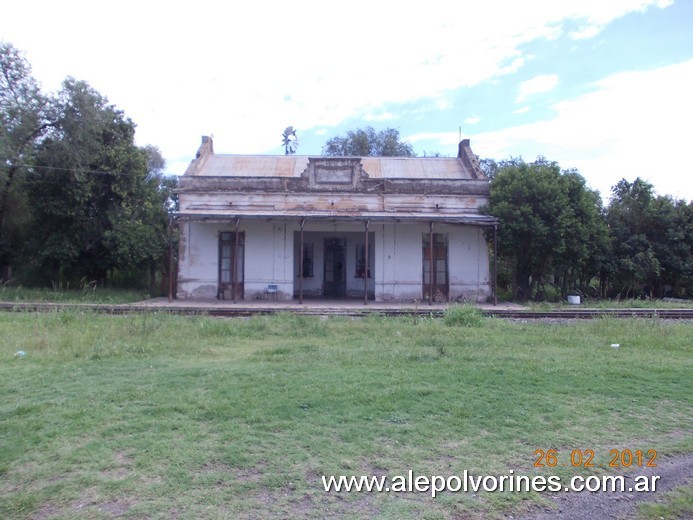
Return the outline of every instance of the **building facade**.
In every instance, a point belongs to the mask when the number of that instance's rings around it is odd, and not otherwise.
[[[382,301],[487,301],[493,294],[484,228],[495,225],[494,219],[478,211],[487,202],[489,186],[466,140],[461,141],[457,158],[259,156],[214,154],[212,138],[203,137],[201,146],[179,184],[179,211],[176,215],[180,237],[177,295],[179,299],[226,299],[234,301],[263,299],[348,298]]]

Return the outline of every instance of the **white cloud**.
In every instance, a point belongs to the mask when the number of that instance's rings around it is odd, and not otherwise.
[[[457,145],[459,141],[459,136],[458,132],[423,132],[410,135],[404,136],[404,140],[413,143],[424,141],[435,141],[441,145]]]
[[[594,25],[588,25],[580,27],[578,30],[570,32],[570,37],[576,40],[590,39],[596,36],[603,30],[604,26]]]
[[[644,12],[649,8],[654,6],[661,9],[671,6],[674,0],[613,0],[609,1],[597,0],[584,0],[580,7],[573,5],[573,13],[567,17],[581,22],[578,29],[570,32],[569,36],[575,40],[588,39],[593,38],[600,34],[607,24],[620,16],[629,12]]]
[[[449,109],[451,105],[450,101],[446,98],[439,98],[435,103],[436,108],[439,110],[445,110]]]
[[[560,36],[565,22],[602,26],[629,12],[667,4],[661,0],[529,0],[525,2],[490,1],[473,3],[430,0],[424,9],[406,2],[394,9],[389,3],[366,0],[351,0],[349,8],[336,11],[331,3],[315,0],[288,3],[275,0],[233,3],[211,0],[200,4],[126,0],[96,7],[89,0],[65,0],[42,4],[40,17],[31,2],[11,2],[3,8],[0,37],[26,51],[35,73],[48,89],[53,91],[68,74],[86,80],[138,123],[137,142],[157,144],[166,157],[179,157],[184,150],[193,155],[201,134],[216,133],[215,149],[226,152],[251,153],[282,152],[277,135],[289,123],[303,131],[334,126],[346,120],[366,114],[383,114],[383,104],[444,102],[446,93],[517,72],[526,62],[523,44]]]
[[[390,121],[398,118],[398,116],[390,112],[386,111],[385,112],[373,113],[368,113],[363,116],[363,120],[370,122],[379,122]]]
[[[481,118],[477,116],[471,116],[473,117],[469,117],[464,120],[464,123],[470,125],[474,125],[480,122],[481,120]]]
[[[556,116],[552,119],[473,136],[472,147],[477,154],[498,159],[522,155],[528,162],[540,155],[559,162],[563,168],[577,167],[586,178],[591,186],[607,196],[611,187],[622,178],[632,180],[638,176],[653,183],[657,192],[693,200],[693,178],[688,163],[681,163],[681,151],[690,149],[690,132],[686,131],[693,119],[693,106],[690,102],[690,94],[693,90],[693,59],[677,64],[653,70],[615,74],[596,83],[594,92],[555,105]]]
[[[514,114],[522,114],[527,113],[530,111],[530,107],[528,106],[524,106],[522,107],[517,109],[512,112]]]
[[[559,82],[559,77],[555,74],[546,74],[542,75],[539,75],[529,80],[525,81],[520,84],[518,96],[516,102],[521,103],[525,101],[527,97],[537,94],[549,92],[558,86]]]

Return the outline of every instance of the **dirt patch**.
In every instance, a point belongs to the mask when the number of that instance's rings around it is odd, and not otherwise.
[[[50,503],[43,503],[37,510],[33,512],[30,518],[33,520],[47,520],[56,517],[62,511],[56,504]]]
[[[126,499],[117,499],[115,500],[101,503],[94,505],[100,510],[109,513],[114,516],[118,517],[123,515],[133,506],[134,502]]]
[[[131,466],[134,461],[133,457],[127,453],[123,451],[116,451],[114,454],[114,459],[117,464],[121,466]]]
[[[642,493],[618,492],[600,492],[560,493],[550,496],[555,507],[547,508],[543,511],[516,517],[508,517],[517,520],[569,520],[614,519],[629,518],[633,517],[637,504],[645,502],[654,502],[661,500],[662,494],[678,487],[693,484],[693,453],[663,459],[655,468],[639,468],[635,471],[624,473],[626,477],[626,486],[632,486],[634,477],[639,475],[660,476],[655,492]]]

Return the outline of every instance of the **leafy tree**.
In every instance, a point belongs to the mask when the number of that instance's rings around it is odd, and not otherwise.
[[[28,223],[25,192],[22,185],[24,172],[33,162],[33,149],[49,125],[47,111],[47,100],[41,93],[38,84],[31,74],[31,67],[16,48],[10,44],[0,42],[0,278],[6,276],[8,267],[15,257]]]
[[[638,178],[632,184],[623,179],[613,187],[607,217],[613,248],[608,270],[611,284],[615,287],[618,295],[640,295],[643,286],[653,282],[659,276],[660,266],[647,235],[647,217],[648,209],[654,198],[653,186]]]
[[[521,300],[533,298],[537,288],[542,288],[545,278],[558,271],[563,293],[578,279],[590,280],[592,271],[596,269],[593,258],[602,258],[606,253],[600,249],[596,256],[597,247],[606,247],[606,230],[601,222],[599,197],[597,193],[587,189],[583,178],[574,170],[561,172],[559,164],[540,158],[533,163],[526,163],[520,159],[507,160],[495,170],[490,187],[489,206],[483,210],[499,218],[498,253],[511,261],[513,265],[516,297]]]
[[[613,294],[619,296],[662,296],[668,294],[689,294],[693,288],[693,260],[691,246],[693,242],[693,206],[689,203],[655,195],[653,185],[638,178],[631,183],[623,179],[614,186],[607,213],[607,218],[613,249],[612,256],[608,265],[608,274]]]
[[[610,247],[601,196],[598,191],[589,189],[584,179],[576,169],[562,171],[561,180],[569,202],[564,209],[564,220],[566,227],[566,234],[562,237],[566,248],[555,254],[554,263],[556,277],[560,282],[561,294],[564,298],[571,289],[578,288],[582,291],[586,291],[593,277],[602,273],[610,254]]]
[[[400,141],[399,131],[391,128],[378,131],[369,126],[364,129],[349,130],[345,136],[330,138],[324,146],[322,152],[324,156],[406,156],[410,157],[415,156],[412,145],[407,142]]]
[[[35,165],[28,178],[29,192],[33,208],[34,240],[29,243],[28,250],[40,279],[56,281],[84,279],[93,280],[103,284],[109,274],[131,274],[144,270],[152,271],[166,252],[166,209],[160,188],[163,159],[155,147],[139,148],[134,144],[135,124],[86,83],[68,77],[54,103],[56,118],[54,126],[39,146]]]
[[[653,201],[649,209],[650,220],[649,231],[651,238],[653,251],[660,265],[660,276],[653,287],[654,294],[660,296],[685,296],[690,297],[693,292],[693,202],[686,202],[682,200],[676,200],[669,196],[658,196]]]
[[[506,166],[512,164],[517,161],[522,159],[511,159],[507,161],[501,161],[500,163],[490,158],[477,158],[481,169],[484,174],[489,180],[493,180],[498,171],[502,166]]]

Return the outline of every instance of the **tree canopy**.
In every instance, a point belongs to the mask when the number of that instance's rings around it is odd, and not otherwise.
[[[597,193],[588,189],[584,179],[574,170],[562,171],[557,163],[541,159],[530,164],[519,159],[508,161],[496,170],[490,189],[489,204],[484,210],[499,218],[501,225],[499,229],[498,252],[513,264],[515,295],[518,299],[528,299],[542,293],[544,279],[550,275],[558,277],[561,290],[564,294],[575,284],[576,279],[588,279],[597,274],[600,266],[598,260],[604,253],[603,249],[606,245],[606,228],[600,216],[601,200]]]
[[[345,136],[333,137],[327,141],[322,150],[323,156],[415,156],[412,145],[405,141],[401,141],[398,130],[390,128],[378,131],[369,126],[364,129],[349,130]]]
[[[23,241],[27,226],[26,207],[25,192],[21,189],[24,171],[32,164],[34,147],[49,126],[48,100],[40,91],[38,84],[31,74],[31,67],[18,50],[8,43],[0,42],[0,278],[4,277],[7,266],[16,258],[16,251]],[[6,218],[10,212],[16,217],[11,219]]]
[[[511,288],[516,299],[544,299],[550,291],[563,297],[572,291],[591,296],[630,297],[690,296],[693,288],[693,204],[666,196],[656,196],[652,185],[638,178],[632,183],[623,179],[612,188],[612,194],[608,207],[604,209],[599,193],[588,188],[584,179],[576,170],[561,170],[558,164],[539,157],[534,163],[526,163],[521,159],[511,159],[497,163],[491,160],[481,161],[491,179],[489,204],[484,210],[500,219],[498,254],[511,267],[507,277],[501,277],[501,284]]]
[[[632,182],[622,179],[613,187],[606,217],[611,237],[612,249],[608,266],[608,274],[613,286],[613,291],[616,295],[655,296],[689,294],[693,289],[693,204],[666,196],[656,196],[652,185],[639,178]]]
[[[172,181],[163,177],[165,162],[156,146],[135,146],[135,124],[98,92],[83,81],[67,78],[56,96],[44,96],[30,73],[30,67],[10,44],[0,46],[1,85],[0,98],[0,159],[0,220],[1,240],[0,277],[19,276],[23,282],[43,284],[85,280],[103,283],[116,275],[128,279],[153,277],[168,249],[167,214],[172,202]],[[5,266],[15,263],[20,268],[11,273]]]

